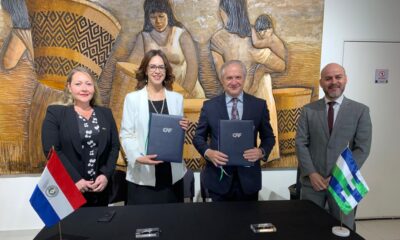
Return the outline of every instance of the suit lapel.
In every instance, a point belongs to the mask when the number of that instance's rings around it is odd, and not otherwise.
[[[68,106],[66,110],[67,115],[65,119],[66,121],[67,129],[69,129],[68,133],[70,134],[71,138],[71,140],[76,151],[80,154],[82,153],[82,149],[81,140],[79,133],[79,129],[78,122],[76,117],[76,113],[74,109],[74,108],[73,104],[72,106]]]
[[[149,108],[149,103],[147,91],[147,86],[140,90],[139,89],[138,96],[136,106],[139,110],[139,112],[140,118],[138,122],[139,122],[143,130],[144,136],[148,136],[149,121],[150,117]]]
[[[319,100],[318,105],[318,114],[323,130],[327,137],[328,138],[330,137],[328,124],[327,120],[327,116],[325,102],[324,98],[323,98]]]
[[[106,134],[108,129],[106,128],[107,126],[105,117],[102,111],[98,107],[94,107],[94,108],[100,129],[99,128],[98,144],[99,142],[98,155],[99,157],[102,153],[104,151],[107,139],[107,135]]]
[[[250,116],[250,112],[251,104],[250,99],[246,93],[244,91],[243,93],[243,109],[242,118],[240,119],[244,120],[251,119]]]
[[[349,101],[344,97],[338,112],[336,118],[334,122],[334,126],[333,127],[331,136],[333,136],[336,132],[338,127],[336,126],[341,126],[342,123],[341,123],[345,117],[345,116],[349,115],[350,108],[349,107]]]
[[[217,109],[221,109],[216,111],[219,111],[220,115],[220,119],[227,120],[229,120],[229,115],[227,109],[227,107],[225,99],[225,93],[221,95],[220,96],[218,100],[219,108]]]
[[[179,113],[177,108],[181,107],[176,105],[178,104],[175,104],[175,99],[171,92],[164,88],[165,95],[167,108],[168,108],[168,113],[171,115],[178,115]]]

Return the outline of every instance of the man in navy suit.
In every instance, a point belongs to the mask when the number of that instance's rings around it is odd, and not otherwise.
[[[197,150],[206,160],[206,166],[204,170],[204,183],[213,201],[258,201],[258,192],[261,188],[261,172],[259,159],[267,159],[275,143],[275,138],[269,120],[269,114],[265,100],[260,99],[243,92],[244,82],[246,78],[246,67],[240,60],[232,60],[226,62],[221,68],[220,77],[225,93],[221,95],[204,102],[193,142]],[[257,146],[257,134],[258,132],[261,142],[259,146],[246,150],[243,154],[244,158],[249,161],[255,163],[253,167],[231,166],[225,166],[229,160],[225,153],[218,151],[218,143],[219,121],[232,119],[253,120],[254,124],[254,146]]]

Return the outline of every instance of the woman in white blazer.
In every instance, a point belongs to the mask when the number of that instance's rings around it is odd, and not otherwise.
[[[150,113],[159,113],[183,116],[183,97],[178,93],[172,91],[172,86],[174,79],[171,66],[164,53],[160,50],[151,50],[146,53],[136,74],[138,82],[135,91],[128,94],[125,99],[120,134],[122,145],[127,158],[127,172],[126,179],[128,182],[128,192],[127,205],[139,204],[160,203],[183,202],[183,177],[186,171],[185,163],[172,163],[155,160],[158,155],[146,155],[146,143],[149,129],[149,119]],[[188,119],[184,118],[179,123],[185,131],[189,125]]]

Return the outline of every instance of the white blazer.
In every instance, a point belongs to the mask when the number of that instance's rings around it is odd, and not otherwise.
[[[145,144],[148,134],[149,122],[149,109],[147,87],[144,87],[143,89],[130,93],[126,96],[123,109],[123,113],[120,132],[121,143],[124,151],[127,157],[127,169],[126,180],[139,185],[155,186],[156,182],[155,175],[155,166],[143,164],[136,162],[136,159],[146,153]],[[169,113],[170,114],[183,116],[183,98],[181,94],[171,91],[165,90],[166,101]],[[186,167],[183,160],[183,163],[171,163],[172,180],[175,184],[178,180],[182,179],[186,171]]]

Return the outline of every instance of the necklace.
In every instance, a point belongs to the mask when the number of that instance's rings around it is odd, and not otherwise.
[[[165,100],[165,99],[164,97],[162,104],[161,110],[159,113],[153,103],[153,101],[149,99],[150,102],[153,108],[157,114],[162,114],[163,112]]]
[[[93,109],[94,108],[90,107],[86,109],[77,107],[76,105],[74,108],[74,109],[76,112],[87,120],[89,120],[92,115],[93,111]]]

